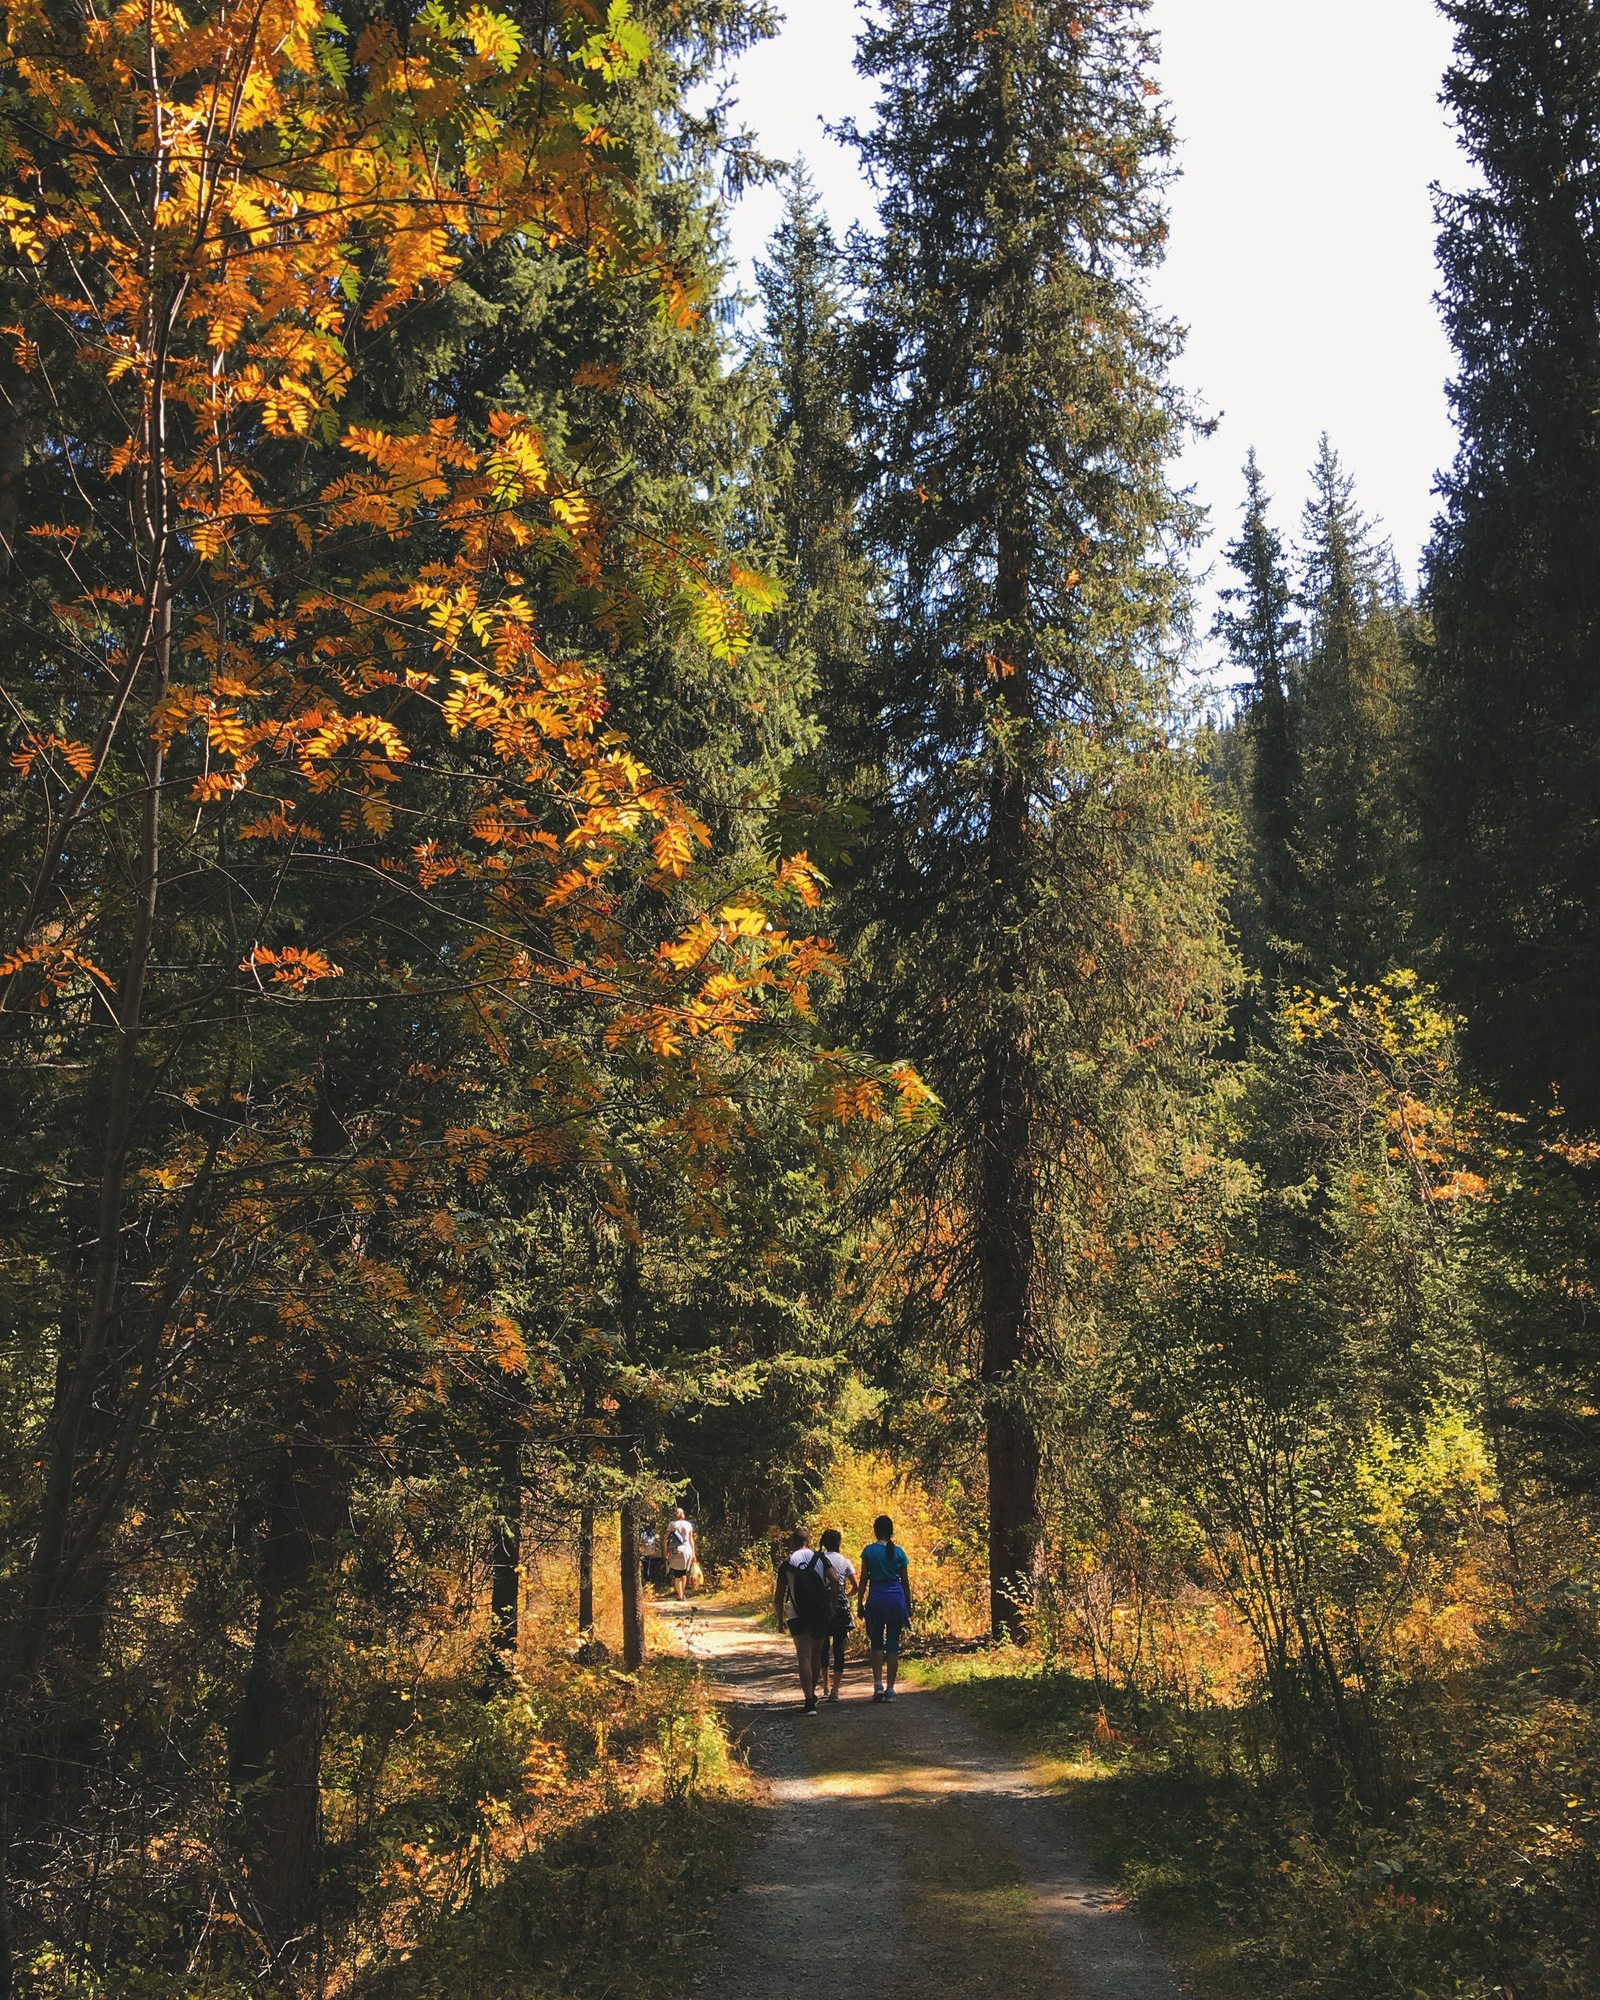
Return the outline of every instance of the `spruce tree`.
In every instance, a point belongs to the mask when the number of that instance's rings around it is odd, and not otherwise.
[[[865,604],[856,510],[861,483],[849,394],[852,332],[841,251],[803,161],[792,173],[783,219],[756,274],[765,325],[761,352],[772,374],[777,404],[768,471],[769,529],[779,541],[791,588],[783,623],[792,635],[791,642],[814,656],[841,658],[859,650],[864,627]]]
[[[1591,0],[1446,0],[1457,49],[1444,89],[1473,164],[1475,186],[1440,203],[1443,316],[1458,359],[1451,395],[1462,439],[1430,553],[1427,586],[1437,638],[1423,666],[1419,735],[1428,915],[1438,939],[1440,971],[1469,1014],[1469,1047],[1487,1070],[1522,1099],[1549,1103],[1553,1085],[1584,1124],[1600,1122],[1600,813],[1600,335],[1600,16]]]
[[[1037,1551],[1041,1421],[1070,1324],[1074,1280],[1105,1247],[1098,1233],[1129,1137],[1195,1039],[1198,994],[1213,990],[1214,876],[1200,853],[1204,818],[1185,762],[1168,750],[1168,632],[1183,591],[1172,552],[1193,523],[1163,473],[1185,418],[1167,375],[1178,337],[1149,307],[1140,280],[1160,258],[1166,230],[1162,196],[1172,136],[1149,77],[1156,50],[1139,0],[1086,8],[1060,0],[889,0],[858,42],[858,67],[880,83],[877,124],[855,138],[881,195],[882,235],[864,257],[864,427],[874,456],[866,528],[885,596],[861,707],[876,729],[877,816],[851,887],[849,914],[860,952],[854,1014],[915,1059],[946,1107],[943,1144],[922,1154],[928,1309],[955,1400],[940,1418],[946,1436],[982,1434],[987,1469],[992,1623],[1015,1628]],[[907,1368],[907,1387],[926,1386],[926,1356]]]
[[[1353,482],[1325,435],[1312,471],[1312,494],[1304,511],[1302,603],[1308,615],[1307,642],[1294,685],[1299,770],[1293,829],[1299,905],[1296,964],[1301,977],[1317,982],[1375,980],[1406,956],[1409,943],[1406,834],[1401,773],[1401,721],[1409,687],[1408,610],[1400,593],[1392,549],[1357,506]]]
[[[757,357],[770,376],[775,409],[772,433],[749,494],[755,535],[767,548],[788,590],[787,602],[768,627],[769,642],[798,684],[811,687],[821,739],[787,774],[784,827],[826,866],[845,856],[863,817],[856,800],[867,780],[873,748],[858,702],[872,612],[872,578],[859,520],[864,481],[851,392],[855,334],[844,258],[803,162],[790,179],[785,215],[756,274],[764,322]]]
[[[1283,541],[1270,519],[1270,501],[1254,448],[1243,469],[1247,494],[1239,533],[1224,553],[1241,582],[1222,590],[1215,632],[1225,642],[1231,663],[1248,676],[1243,719],[1247,767],[1244,790],[1248,840],[1244,878],[1235,900],[1236,922],[1247,967],[1276,985],[1298,914],[1298,890],[1293,843],[1299,767],[1291,707],[1291,684],[1301,627],[1293,614],[1297,603]]]

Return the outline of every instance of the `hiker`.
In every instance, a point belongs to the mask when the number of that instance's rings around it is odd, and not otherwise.
[[[642,1579],[645,1585],[652,1588],[659,1588],[665,1581],[665,1569],[661,1536],[654,1522],[645,1521],[638,1536]]]
[[[803,1699],[803,1714],[818,1714],[817,1683],[819,1668],[831,1632],[840,1586],[835,1572],[822,1554],[812,1549],[803,1530],[789,1536],[789,1555],[777,1570],[775,1609],[779,1624],[785,1626],[793,1638]]]
[[[842,1553],[842,1537],[837,1529],[828,1529],[820,1538],[820,1549],[839,1581],[840,1599],[835,1609],[828,1639],[824,1641],[820,1660],[819,1685],[822,1698],[831,1702],[839,1700],[845,1665],[847,1638],[853,1622],[850,1597],[858,1582],[855,1565]],[[830,1649],[832,1668],[831,1687],[829,1671]]]
[[[675,1596],[679,1602],[685,1600],[691,1575],[697,1564],[696,1536],[693,1523],[687,1519],[684,1509],[680,1506],[675,1508],[673,1518],[667,1527],[664,1540],[667,1567],[672,1579]]]
[[[893,1520],[882,1514],[874,1521],[875,1540],[862,1551],[856,1611],[865,1617],[874,1681],[873,1701],[895,1701],[901,1634],[911,1619],[912,1608],[907,1555],[893,1540]]]

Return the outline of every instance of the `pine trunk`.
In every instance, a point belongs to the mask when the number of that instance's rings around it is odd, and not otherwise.
[[[580,1509],[578,1535],[578,1605],[577,1620],[580,1633],[587,1636],[594,1625],[594,1573],[595,1511],[592,1501],[586,1500]]]
[[[523,1490],[520,1434],[513,1430],[501,1438],[498,1450],[500,1495],[494,1523],[491,1598],[491,1640],[496,1652],[504,1658],[514,1658],[518,1651],[522,1566],[521,1557]]]
[[[638,1552],[640,1525],[640,1514],[637,1504],[630,1501],[622,1506],[620,1518],[620,1570],[624,1668],[633,1672],[642,1666],[645,1655],[644,1601]]]
[[[0,2000],[13,2000],[15,1985],[15,1959],[12,1943],[9,1888],[9,1834],[5,1799],[0,1796]]]
[[[1002,520],[998,536],[995,607],[1008,650],[997,694],[985,863],[988,879],[998,951],[978,1125],[980,1206],[976,1235],[982,1338],[981,1371],[986,1390],[986,1451],[989,1494],[990,1623],[993,1636],[1024,1636],[1032,1606],[1031,1584],[1037,1538],[1039,1450],[1031,1420],[1020,1404],[1016,1375],[1035,1358],[1036,1166],[1034,1155],[1035,1085],[1028,1007],[1027,947],[1032,829],[1026,733],[1034,723],[1032,663],[1026,651],[1031,624],[1028,536],[1024,519]],[[1024,440],[1017,441],[1011,493],[1013,504],[1027,494],[1029,473]],[[1001,343],[1008,363],[1014,365],[1019,309]],[[1008,288],[1025,295],[1031,278],[1026,266],[1012,270]],[[1006,116],[1001,114],[1001,140],[1009,144]]]
[[[1013,964],[1002,973],[993,1014],[994,1042],[987,1054],[979,1121],[979,1208],[976,1241],[981,1303],[982,1375],[987,1391],[986,1440],[988,1487],[991,1632],[996,1636],[1024,1634],[1031,1606],[1031,1581],[1037,1537],[1039,1451],[1031,1422],[1018,1404],[1016,1374],[1032,1358],[1035,1209],[1031,1052],[1026,1022],[1018,1003],[1019,971]],[[1026,855],[1027,797],[1024,779],[1013,771],[997,782],[990,827],[991,877],[1003,906],[1017,907]]]
[[[250,1889],[265,1935],[275,1952],[287,1956],[314,1926],[318,1913],[322,1835],[319,1771],[325,1726],[324,1675],[318,1670],[318,1596],[329,1549],[348,1508],[344,1477],[333,1452],[320,1445],[285,1451],[271,1489],[259,1571],[259,1610],[249,1679],[233,1733],[229,1776],[238,1803]]]

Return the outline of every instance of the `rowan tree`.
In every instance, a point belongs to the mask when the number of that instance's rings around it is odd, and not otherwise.
[[[804,857],[741,849],[707,874],[708,824],[617,729],[605,669],[654,630],[677,635],[732,709],[769,584],[708,540],[706,518],[660,525],[628,510],[625,481],[505,400],[384,414],[371,384],[444,296],[508,242],[688,327],[691,287],[643,224],[609,126],[653,51],[624,6],[548,8],[532,30],[496,13],[355,22],[280,0],[97,22],[26,4],[7,9],[2,98],[14,381],[6,611],[21,638],[5,672],[13,728],[4,976],[12,1260],[35,1279],[9,1395],[21,1419],[7,1495],[5,1777],[31,1869],[39,1827],[76,1825],[75,1776],[100,1759],[114,1678],[148,1641],[129,1605],[176,1574],[199,1579],[192,1628],[209,1710],[183,1710],[188,1747],[211,1769],[219,1710],[254,1932],[286,1963],[320,1912],[319,1782],[355,1519],[438,1448],[481,1460],[484,1409],[527,1402],[527,1340],[503,1303],[507,1265],[493,1225],[551,1186],[627,1216],[631,1146],[685,1171],[743,1139],[731,1060],[746,1029],[791,1010],[802,1071],[808,986],[832,960],[781,915],[816,900]],[[797,1093],[826,1121],[838,1063]],[[151,1707],[126,1686],[131,1741]],[[576,386],[627,400],[623,375]]]

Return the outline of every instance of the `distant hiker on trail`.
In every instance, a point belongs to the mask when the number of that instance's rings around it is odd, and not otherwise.
[[[639,1545],[642,1579],[647,1586],[658,1587],[664,1582],[664,1561],[661,1536],[654,1523],[646,1521],[640,1530]]]
[[[818,1714],[817,1677],[831,1631],[841,1587],[836,1573],[824,1556],[811,1548],[805,1532],[797,1531],[789,1537],[790,1553],[778,1570],[775,1597],[775,1612],[794,1640],[798,1673],[804,1700],[803,1714]]]
[[[853,1620],[850,1605],[850,1596],[858,1581],[855,1565],[841,1553],[842,1537],[837,1529],[829,1529],[820,1536],[820,1549],[838,1579],[840,1600],[835,1609],[828,1639],[824,1641],[819,1668],[819,1687],[823,1698],[829,1701],[839,1700],[845,1665],[846,1643]],[[830,1688],[829,1663],[830,1648],[832,1659],[832,1675]]]
[[[680,1602],[685,1599],[691,1574],[697,1562],[696,1536],[693,1523],[687,1519],[682,1506],[675,1508],[673,1518],[667,1527],[664,1540],[667,1567],[672,1579],[675,1596]]]
[[[907,1554],[893,1540],[893,1519],[882,1514],[874,1521],[875,1540],[863,1550],[857,1610],[864,1613],[874,1679],[874,1701],[894,1700],[902,1631],[911,1621],[911,1599]]]

